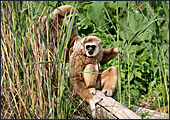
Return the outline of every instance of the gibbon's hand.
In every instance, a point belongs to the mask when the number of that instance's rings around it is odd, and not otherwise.
[[[120,49],[119,52],[121,55],[121,62],[124,58],[124,51]]]

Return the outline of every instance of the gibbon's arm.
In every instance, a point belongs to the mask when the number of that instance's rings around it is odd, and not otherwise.
[[[101,61],[100,60],[100,65],[103,66],[104,65],[116,56],[118,55],[118,48],[116,47],[112,48],[110,48],[103,50],[103,57]],[[119,50],[119,51],[121,54],[122,55],[121,60],[122,61],[124,57],[124,51],[120,49]]]

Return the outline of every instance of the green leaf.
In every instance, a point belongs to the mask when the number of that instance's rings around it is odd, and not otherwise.
[[[131,89],[131,93],[133,97],[139,97],[139,90],[135,89]]]
[[[167,5],[169,5],[169,1],[168,4],[167,1],[162,1],[162,5],[165,13],[168,19],[169,17],[169,10]],[[166,2],[167,4],[165,4]],[[168,22],[169,22],[169,21],[168,20]]]
[[[147,25],[142,28],[144,29],[141,29],[138,31],[136,33],[131,39],[130,41],[130,45],[134,40],[134,39],[144,32],[151,24],[158,20],[159,19],[153,20],[159,15],[157,14],[156,13],[148,23]]]
[[[138,71],[134,71],[135,76],[137,76],[137,77],[142,79],[142,76],[141,78],[142,74],[142,73]]]
[[[105,15],[104,12],[103,7],[104,9],[104,2],[103,1],[101,2],[94,2],[88,6],[87,10],[87,14],[88,18],[92,20],[93,23],[97,26],[103,25],[104,21],[103,16]]]
[[[106,1],[105,0],[104,5],[112,9],[115,9],[115,2],[113,1]]]
[[[120,8],[126,7],[127,1],[116,1],[113,6],[116,10],[118,6],[119,9]]]
[[[118,1],[118,7],[123,8],[121,7],[126,7],[127,1]]]

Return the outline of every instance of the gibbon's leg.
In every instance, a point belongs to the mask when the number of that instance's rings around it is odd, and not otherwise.
[[[84,81],[83,80],[82,81],[80,77],[76,77],[75,79],[74,77],[72,83],[73,81],[73,88],[78,95],[83,99],[85,99],[85,101],[89,103],[92,114],[92,116],[95,120],[96,116],[96,104],[100,102],[102,99],[102,98],[97,97],[99,96],[94,95],[91,93],[90,92],[87,87]]]
[[[96,94],[96,88],[95,90],[96,86],[96,81],[98,77],[98,67],[94,66],[96,65],[91,64],[87,64],[83,72],[84,72],[83,75],[84,80],[88,89],[89,89],[90,93],[95,94]]]
[[[117,68],[113,66],[111,67],[106,70],[102,72],[101,77],[101,82],[102,92],[104,92],[106,96],[112,96],[114,90],[115,90],[117,83],[118,77]]]

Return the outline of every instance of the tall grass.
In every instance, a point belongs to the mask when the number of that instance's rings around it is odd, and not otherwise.
[[[115,8],[112,10],[116,10],[110,15],[108,11],[112,7],[106,7],[106,5],[104,9],[107,17],[109,19],[107,24],[110,24],[110,26],[105,26],[108,36],[103,37],[103,42],[109,36],[113,40],[115,45],[125,51],[125,59],[120,63],[119,57],[113,62],[118,68],[118,74],[120,75],[118,79],[118,84],[117,93],[115,97],[117,100],[124,104],[126,103],[130,106],[135,104],[139,104],[137,99],[141,98],[148,99],[155,99],[155,103],[150,103],[153,104],[150,109],[156,109],[152,106],[156,105],[156,108],[158,108],[161,114],[161,106],[165,107],[164,108],[164,113],[169,112],[169,107],[168,107],[168,111],[165,106],[170,106],[169,105],[169,92],[168,85],[169,77],[166,71],[169,71],[167,65],[169,65],[168,59],[169,59],[168,55],[169,51],[168,52],[169,44],[168,46],[169,40],[169,33],[168,35],[169,30],[168,25],[169,27],[169,21],[167,21],[169,18],[168,13],[167,15],[169,9],[168,4],[165,8],[165,2],[141,2],[140,4],[136,4],[133,2],[128,1],[128,2],[120,2],[116,2],[112,3]],[[141,26],[141,25],[131,18],[135,16],[143,18],[146,23]],[[143,93],[138,93],[139,89],[144,89],[141,91],[148,91],[147,95],[142,96],[138,98],[138,95],[141,95]],[[114,28],[117,37],[111,36],[109,29]],[[144,38],[145,35],[154,36],[150,38]],[[150,87],[143,86],[143,82],[147,84]],[[111,17],[114,12],[115,18]],[[117,44],[115,44],[115,39],[117,39]],[[109,46],[106,41],[105,41],[104,45],[106,44]],[[153,31],[153,35],[149,34]],[[104,30],[100,31],[105,32]],[[147,76],[144,75],[147,73]],[[121,4],[125,4],[124,6]],[[161,15],[164,14],[165,16]],[[99,34],[96,35],[100,36]],[[115,22],[112,21],[115,20]]]
[[[21,119],[42,118],[53,119],[58,118],[62,119],[77,118],[75,115],[91,118],[86,104],[76,97],[74,93],[72,93],[68,85],[69,81],[65,68],[66,56],[66,52],[64,48],[65,41],[68,42],[73,25],[73,19],[70,19],[70,26],[66,28],[64,24],[61,27],[62,31],[66,31],[67,34],[64,34],[62,38],[60,33],[57,43],[58,50],[54,49],[56,48],[54,41],[50,41],[49,36],[50,36],[48,26],[47,29],[47,39],[43,39],[42,34],[36,34],[41,21],[42,16],[47,16],[47,20],[46,25],[49,26],[49,13],[58,6],[54,6],[61,3],[69,4],[75,7],[79,12],[78,22],[79,34],[83,37],[90,34],[96,35],[102,39],[102,47],[107,48],[115,46],[124,50],[125,54],[124,60],[120,62],[120,55],[101,68],[103,70],[113,65],[118,68],[118,86],[113,97],[123,104],[134,105],[139,105],[139,99],[147,99],[154,100],[150,109],[158,108],[160,113],[163,105],[164,113],[169,112],[169,55],[169,5],[164,1],[159,2],[159,1],[150,2],[146,1],[140,2],[128,1],[109,1],[97,2],[93,1],[85,2],[76,2],[72,1],[68,2],[30,1],[1,1],[1,118],[23,118]],[[62,39],[62,43],[59,49],[59,42]],[[101,15],[105,17],[102,18],[98,17]],[[97,4],[101,7],[96,7]]]
[[[143,13],[143,16],[147,19],[148,23],[142,27],[133,35],[129,41],[128,39],[128,44],[123,47],[127,50],[126,52],[127,58],[128,59],[125,59],[124,63],[128,65],[128,73],[127,77],[128,81],[128,97],[129,99],[128,104],[131,105],[131,95],[132,97],[131,89],[132,87],[130,83],[130,72],[135,71],[135,65],[134,63],[135,61],[130,62],[129,59],[130,59],[128,50],[132,47],[132,44],[134,40],[143,34],[145,34],[145,31],[152,26],[156,24],[155,33],[156,38],[151,38],[154,39],[155,39],[156,44],[153,43],[151,39],[150,41],[149,46],[153,46],[147,48],[147,45],[146,48],[151,52],[149,52],[151,55],[151,61],[152,65],[151,67],[152,69],[154,82],[150,82],[152,83],[152,87],[149,87],[149,99],[155,98],[156,96],[157,105],[159,109],[160,113],[161,111],[160,106],[163,106],[160,104],[163,104],[164,108],[164,114],[166,110],[165,105],[166,104],[165,101],[167,101],[167,105],[169,106],[169,98],[166,96],[169,96],[168,89],[167,80],[169,79],[166,72],[164,71],[168,68],[166,67],[165,66],[166,62],[165,61],[165,56],[168,57],[166,53],[167,52],[169,52],[164,48],[163,50],[163,46],[169,47],[170,46],[165,43],[166,38],[168,41],[169,37],[167,38],[163,32],[161,23],[164,23],[166,20],[166,16],[165,19],[163,18],[158,17],[159,13],[159,7],[157,7],[157,13],[155,13],[152,11],[154,11],[147,2],[145,2],[138,7],[139,9],[142,5],[146,4],[149,8],[153,13],[150,14],[150,18],[146,17]],[[134,60],[139,56],[136,56],[136,50],[132,52],[134,52]],[[127,20],[128,22],[129,20],[129,15],[128,13]],[[166,13],[168,8],[166,6]],[[131,63],[131,68],[129,68],[129,66]],[[166,3],[162,2],[163,5]],[[139,73],[135,75],[138,76],[139,74]],[[168,109],[168,114],[169,112],[169,107]],[[168,24],[169,24],[168,20],[167,23]],[[156,89],[154,87],[155,85]],[[154,92],[155,94],[155,95],[153,94]],[[153,55],[154,53],[154,57]]]
[[[2,60],[1,65],[1,101],[1,118],[18,118],[22,119],[41,118],[73,118],[72,112],[74,111],[74,106],[72,101],[73,94],[70,92],[68,84],[68,76],[65,74],[66,50],[64,47],[65,40],[67,44],[72,32],[73,24],[75,17],[75,11],[73,17],[69,19],[69,26],[66,28],[64,24],[61,27],[61,31],[66,31],[62,38],[61,37],[61,33],[57,42],[59,47],[59,40],[62,39],[61,47],[60,47],[57,52],[55,48],[52,52],[50,47],[56,47],[54,43],[50,43],[49,36],[49,30],[47,26],[47,38],[45,41],[42,37],[41,33],[37,34],[38,27],[40,23],[42,16],[47,15],[47,20],[46,25],[49,26],[49,14],[55,7],[50,9],[49,2],[38,2],[14,1],[10,2],[6,1],[1,1],[2,14],[1,19],[1,44],[2,42],[1,50],[2,54],[1,59]],[[71,5],[77,8],[77,1]],[[54,73],[56,75],[54,79],[53,77]]]
[[[116,23],[117,31],[117,42],[118,52],[120,50],[119,43],[119,20],[118,7],[118,2],[117,0],[116,13],[116,19],[117,25]],[[121,75],[120,64],[120,60],[118,56],[118,81],[119,95],[119,100],[121,104],[121,76],[120,73]],[[118,54],[119,56],[119,53]]]

